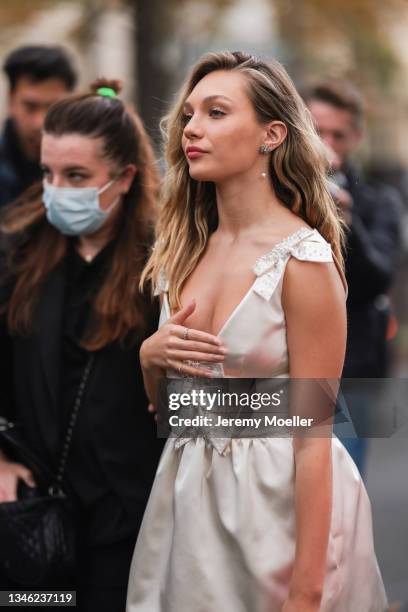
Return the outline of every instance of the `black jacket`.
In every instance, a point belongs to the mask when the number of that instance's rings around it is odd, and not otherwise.
[[[354,167],[349,164],[345,169],[347,183],[345,187],[353,197],[352,221],[348,235],[345,261],[346,265],[346,277],[349,288],[347,305],[348,323],[348,337],[345,364],[343,373],[344,377],[382,377],[387,375],[387,357],[386,332],[389,315],[388,299],[384,296],[389,291],[396,272],[399,256],[402,206],[397,192],[385,185],[365,183]]]
[[[20,196],[26,189],[34,183],[40,180],[42,173],[38,162],[27,159],[21,150],[18,139],[12,120],[5,121],[3,133],[0,139],[0,206],[10,203]]]
[[[126,350],[117,343],[110,344],[95,353],[95,362],[75,429],[67,470],[67,479],[77,495],[81,506],[84,529],[89,546],[108,546],[128,538],[136,537],[146,504],[163,444],[157,437],[154,420],[147,410],[147,404],[139,362],[140,341]],[[61,437],[65,429],[60,386],[64,372],[62,336],[67,281],[63,264],[49,275],[42,289],[34,320],[34,331],[28,336],[9,337],[3,316],[1,321],[0,356],[0,414],[20,424],[27,443],[36,454],[51,467],[56,465],[61,445]],[[157,327],[157,308],[152,308],[149,335]],[[3,287],[3,292],[9,292],[11,288]]]

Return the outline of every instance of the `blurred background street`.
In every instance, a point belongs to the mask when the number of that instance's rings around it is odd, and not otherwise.
[[[393,599],[408,601],[407,555],[408,529],[407,511],[408,465],[408,428],[397,437],[389,439],[377,439],[370,442],[367,466],[366,485],[373,509],[374,533],[378,560],[380,564],[388,594]]]

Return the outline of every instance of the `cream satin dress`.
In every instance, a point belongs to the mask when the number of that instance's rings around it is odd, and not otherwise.
[[[127,612],[280,612],[288,593],[296,543],[294,454],[292,438],[228,439],[169,438],[163,451],[134,553],[128,585]],[[316,230],[301,228],[257,260],[253,268],[257,279],[227,320],[219,334],[229,351],[224,366],[229,375],[249,378],[288,377],[289,369],[284,312],[280,301],[285,268],[290,256],[302,261],[333,262],[331,247]],[[327,566],[321,612],[385,612],[387,600],[373,545],[371,507],[363,482],[351,458],[339,440],[332,436],[333,492],[332,514],[327,556]],[[170,316],[165,277],[161,278],[157,293],[164,293],[160,325]],[[219,366],[218,376],[223,376],[223,366]]]

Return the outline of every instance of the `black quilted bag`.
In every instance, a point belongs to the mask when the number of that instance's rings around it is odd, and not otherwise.
[[[54,475],[25,445],[15,425],[4,420],[0,421],[0,440],[15,460],[24,464],[33,472],[36,483],[36,487],[29,487],[23,482],[18,483],[18,501],[0,503],[0,570],[7,578],[21,586],[52,585],[70,575],[75,568],[77,540],[75,507],[63,481],[66,465],[74,428],[94,359],[93,354],[87,362],[70,417],[57,471]]]

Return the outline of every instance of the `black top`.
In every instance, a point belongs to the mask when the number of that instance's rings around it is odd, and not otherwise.
[[[61,422],[65,422],[71,411],[88,355],[87,351],[80,345],[90,318],[90,310],[92,302],[103,279],[103,273],[108,261],[110,247],[106,247],[88,264],[71,245],[64,270],[66,284],[63,316],[62,355],[63,370],[61,383],[60,398],[62,409]]]
[[[17,198],[29,187],[34,183],[41,180],[42,174],[40,166],[38,161],[27,158],[21,148],[14,124],[12,120],[8,119],[5,123],[2,137],[0,139],[0,206],[12,202]]]
[[[386,184],[368,184],[353,165],[347,164],[343,170],[346,178],[345,188],[353,198],[352,221],[348,232],[345,259],[345,271],[349,290],[347,302],[348,330],[347,345],[343,377],[383,377],[387,375],[387,357],[386,334],[389,310],[379,297],[389,291],[397,269],[400,250],[400,231],[402,212],[402,205],[398,193]]]
[[[141,338],[126,349],[116,341],[95,352],[95,361],[75,428],[67,466],[66,476],[81,505],[85,539],[91,547],[110,546],[130,538],[135,539],[141,522],[163,444],[157,437],[154,419],[147,411],[147,403],[139,361]],[[41,290],[39,302],[34,314],[33,331],[30,335],[9,337],[3,316],[0,320],[0,362],[5,365],[0,370],[0,414],[20,423],[24,437],[31,448],[48,466],[56,468],[67,421],[88,354],[80,345],[83,330],[91,314],[90,303],[104,277],[112,247],[108,246],[90,263],[84,262],[72,247],[62,264],[48,276]],[[156,303],[151,305],[147,331],[144,337],[154,332],[158,322],[158,307]]]
[[[112,249],[111,245],[107,246],[89,263],[80,256],[72,243],[64,267],[65,282],[66,282],[62,330],[62,361],[59,404],[61,408],[60,421],[60,435],[64,437],[89,353],[80,345],[90,318],[92,302],[101,284],[108,265]],[[94,527],[89,535],[90,541],[103,541],[111,538],[122,529],[123,513],[115,501],[114,495],[99,463],[96,449],[89,423],[89,405],[85,404],[84,410],[80,410],[75,427],[67,469],[66,478],[80,499],[83,510],[87,511],[89,523]],[[116,389],[108,386],[109,401],[115,401]]]

